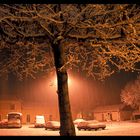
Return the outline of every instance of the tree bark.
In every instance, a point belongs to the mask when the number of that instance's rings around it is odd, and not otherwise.
[[[56,42],[58,43],[53,43],[52,45],[54,56],[55,65],[56,69],[57,79],[57,90],[59,106],[60,122],[60,135],[63,136],[74,136],[76,135],[72,117],[70,103],[68,89],[68,77],[67,72],[65,67],[62,68],[63,65],[64,67],[65,61],[65,56],[63,48],[60,44],[60,43]]]

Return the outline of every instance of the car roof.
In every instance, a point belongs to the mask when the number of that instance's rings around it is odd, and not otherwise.
[[[36,118],[44,118],[44,116],[42,115],[36,115]]]
[[[13,114],[17,114],[22,115],[22,113],[20,112],[10,112],[6,115]]]

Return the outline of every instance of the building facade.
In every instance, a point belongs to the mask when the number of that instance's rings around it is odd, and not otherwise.
[[[33,124],[35,121],[35,116],[38,115],[44,115],[46,121],[51,120],[59,120],[59,116],[57,107],[51,106],[48,107],[48,105],[44,103],[38,103],[24,102],[20,100],[14,99],[1,99],[0,102],[0,121],[7,118],[7,114],[10,112],[21,112],[22,114],[22,120],[23,124]]]
[[[23,124],[33,124],[35,121],[35,116],[38,115],[42,115],[44,116],[46,121],[50,120],[54,120],[59,121],[59,110],[57,105],[50,105],[46,103],[42,102],[27,102],[16,99],[0,99],[0,121],[7,118],[7,114],[10,112],[20,112],[24,115],[22,115],[22,120]],[[104,121],[120,121],[129,120],[132,118],[132,114],[135,115],[139,115],[140,117],[140,113],[138,112],[133,112],[133,110],[129,107],[123,105],[123,104],[119,104],[117,105],[99,106],[94,108],[91,112],[91,110],[86,112],[79,112],[76,110],[72,109],[72,113],[74,121],[77,118],[82,118],[88,120],[97,119],[95,120]]]
[[[6,99],[8,100],[0,100],[0,122],[2,119],[6,119],[7,118],[7,114],[10,112],[15,112],[13,111],[21,112],[21,101],[14,100],[10,100]]]
[[[93,118],[100,121],[121,121],[130,120],[132,116],[132,109],[129,107],[122,105],[124,104],[119,104],[117,105],[112,105],[104,106],[100,106],[96,107],[93,111]]]
[[[51,106],[46,105],[48,104],[42,103],[23,103],[22,106],[23,122],[24,123],[28,123],[26,124],[32,123],[32,125],[35,121],[35,116],[38,115],[42,115],[44,116],[46,121],[51,120],[55,120],[59,121],[59,113],[57,107]]]

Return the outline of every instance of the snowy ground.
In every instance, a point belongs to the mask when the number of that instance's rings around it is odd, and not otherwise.
[[[89,131],[83,131],[85,130],[78,131],[77,127],[76,130],[76,135],[79,136],[140,136],[140,123],[128,122],[110,122],[106,124],[108,125],[107,126],[105,130]],[[43,128],[34,128],[30,125],[23,125],[23,127],[19,129],[0,129],[0,136],[59,136],[59,131],[54,131],[46,130]]]

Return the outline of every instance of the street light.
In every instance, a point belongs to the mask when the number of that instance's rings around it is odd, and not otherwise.
[[[52,78],[50,79],[52,79],[50,83],[50,86],[55,87],[57,87],[57,79],[56,74],[53,74]],[[72,84],[72,78],[70,74],[68,72],[68,86],[71,86]]]

